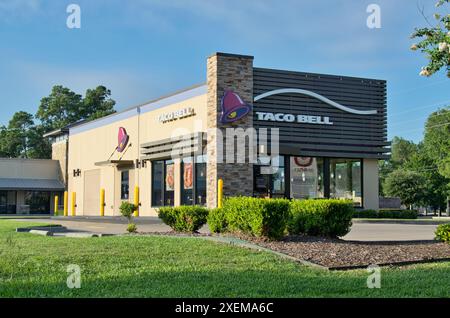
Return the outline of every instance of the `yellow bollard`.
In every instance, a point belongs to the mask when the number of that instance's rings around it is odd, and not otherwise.
[[[59,199],[57,195],[55,195],[54,200],[54,215],[57,216],[58,214],[58,209]]]
[[[76,193],[74,192],[72,192],[71,210],[71,215],[73,218],[76,214]]]
[[[134,204],[136,207],[136,209],[134,213],[134,216],[137,217],[139,216],[139,186],[135,186],[134,191]]]
[[[100,191],[100,216],[104,217],[105,203],[105,191],[106,190],[102,189]]]
[[[223,204],[223,181],[224,180],[220,179],[218,181],[218,189],[217,196],[218,194],[217,200],[217,204],[218,208],[222,208]]]
[[[64,193],[64,202],[63,200],[64,206],[64,216],[67,217],[68,215],[68,193],[66,190]]]

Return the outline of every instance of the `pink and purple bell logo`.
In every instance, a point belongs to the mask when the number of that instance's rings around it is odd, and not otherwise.
[[[251,111],[252,107],[251,105],[247,104],[242,100],[238,94],[230,90],[226,90],[222,98],[221,103],[221,111],[220,122],[224,124],[234,122],[244,117]]]
[[[125,149],[127,145],[129,140],[129,136],[127,133],[125,128],[121,127],[119,128],[118,137],[118,145],[116,149],[119,153],[123,152]]]

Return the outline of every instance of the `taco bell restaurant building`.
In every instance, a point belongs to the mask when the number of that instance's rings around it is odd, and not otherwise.
[[[100,214],[100,197],[104,194],[104,216],[120,216],[119,206],[123,200],[133,202],[139,194],[139,216],[156,216],[156,207],[198,204],[214,208],[217,204],[217,182],[222,178],[224,196],[250,196],[282,198],[339,198],[353,200],[355,206],[367,209],[378,209],[378,160],[387,158],[386,82],[382,80],[261,68],[253,67],[253,57],[216,52],[208,58],[206,64],[206,82],[94,121],[74,125],[67,130],[53,133],[53,159],[59,160],[66,171],[69,199],[75,193],[76,215],[92,216]],[[227,138],[227,128],[245,132],[252,130],[257,132],[257,138]],[[228,159],[236,157],[237,146],[244,146],[244,162]],[[257,160],[250,160],[252,150],[257,153]],[[267,173],[270,164],[275,167]]]

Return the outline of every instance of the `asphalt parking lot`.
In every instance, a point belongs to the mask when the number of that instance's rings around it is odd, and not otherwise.
[[[422,224],[386,223],[382,222],[372,223],[357,223],[355,222],[352,227],[350,233],[342,238],[346,240],[367,241],[400,241],[423,240],[433,240],[435,230],[438,225],[426,224]],[[24,222],[39,222],[55,224],[59,224],[66,227],[71,230],[107,234],[121,234],[125,232],[127,220],[120,217],[93,217],[89,218],[85,217],[68,218],[58,217],[34,219],[15,219]],[[134,220],[138,227],[138,231],[143,232],[163,232],[170,231],[170,228],[164,224],[156,217],[139,217]],[[201,232],[209,232],[206,226],[202,228]]]

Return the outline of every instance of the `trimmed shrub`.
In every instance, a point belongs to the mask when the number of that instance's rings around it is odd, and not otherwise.
[[[415,210],[408,210],[382,209],[379,211],[371,210],[367,210],[355,211],[354,216],[356,218],[376,218],[397,219],[417,219],[419,213]]]
[[[127,219],[130,224],[132,219],[133,214],[136,209],[136,206],[133,204],[129,202],[125,201],[123,201],[120,206],[120,208],[119,208],[122,215],[123,216]]]
[[[290,234],[305,234],[315,236],[337,237],[342,236],[348,233],[352,224],[352,219],[354,210],[352,201],[331,199],[325,199],[323,200],[293,200],[290,205],[291,220],[288,226],[288,230]]]
[[[200,206],[179,206],[177,207],[162,207],[158,209],[158,215],[160,219],[174,230],[178,232],[195,232],[199,230],[206,222],[208,214],[208,209]]]
[[[209,212],[207,219],[207,223],[211,232],[214,233],[221,233],[226,232],[228,224],[227,223],[224,210],[222,209],[217,208],[215,209],[211,209]]]
[[[129,223],[127,227],[127,231],[130,233],[135,233],[137,232],[137,228],[136,224],[132,223]]]
[[[258,237],[267,237],[271,239],[279,239],[284,235],[289,218],[289,201],[285,199],[268,199],[248,197],[231,197],[224,200],[223,209],[223,217],[216,217],[220,220],[221,218],[226,226],[226,230],[231,232],[236,231],[251,235]]]
[[[438,226],[435,232],[435,239],[441,241],[450,243],[450,223],[448,224],[442,224]]]

